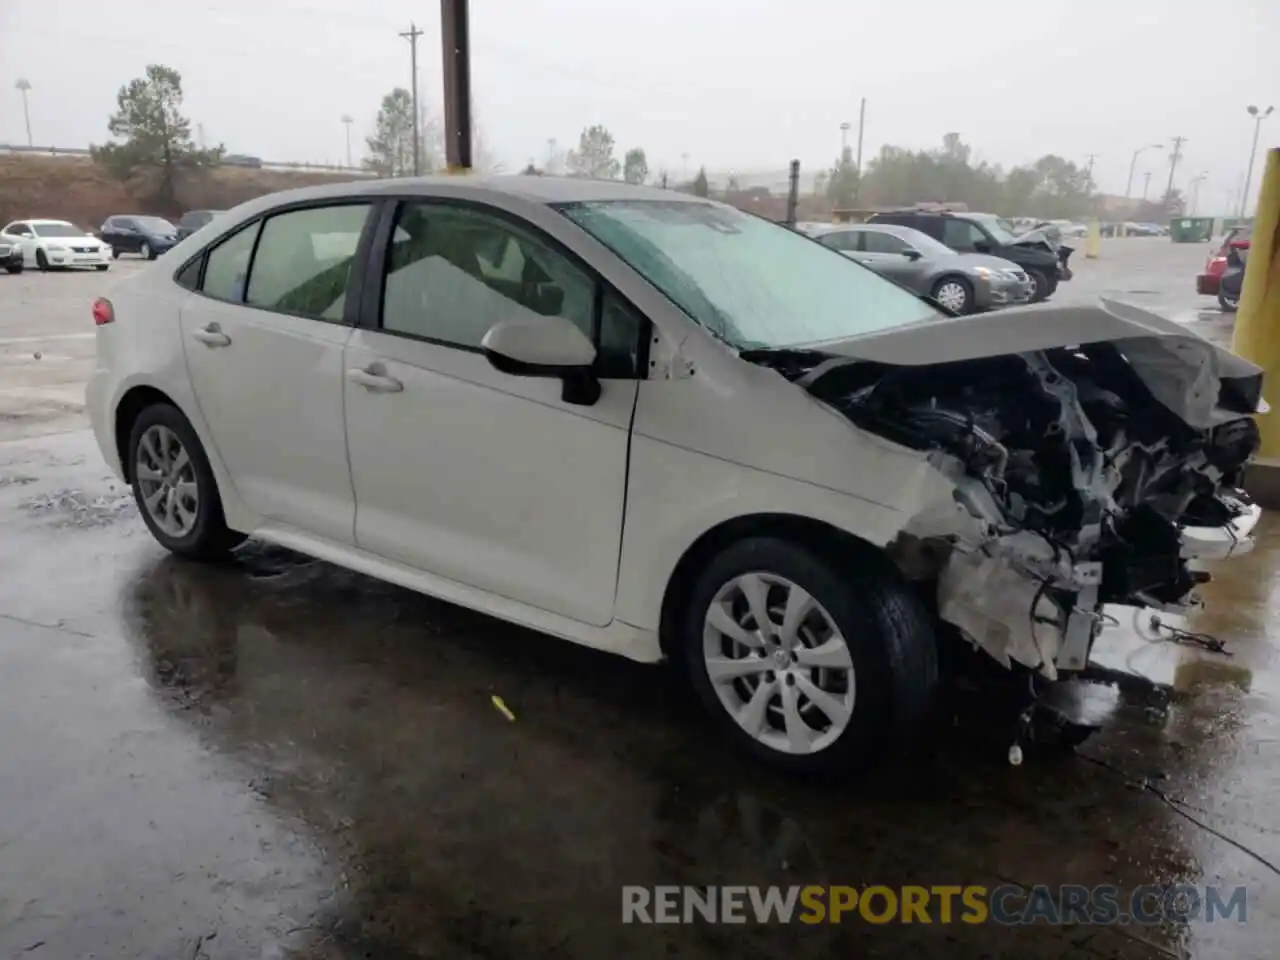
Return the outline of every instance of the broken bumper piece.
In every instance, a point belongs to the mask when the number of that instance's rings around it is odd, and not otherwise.
[[[1250,552],[1255,544],[1252,534],[1260,519],[1263,510],[1258,505],[1241,503],[1241,512],[1228,523],[1220,526],[1184,526],[1181,531],[1181,556],[1185,559],[1220,560]]]

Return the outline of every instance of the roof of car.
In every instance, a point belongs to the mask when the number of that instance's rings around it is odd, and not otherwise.
[[[43,219],[30,219],[16,222],[25,223],[32,226],[47,225],[75,225],[69,221],[58,219]]]
[[[617,181],[531,175],[451,175],[396,179],[375,179],[308,187],[259,198],[254,206],[270,206],[272,201],[303,202],[337,196],[376,196],[384,194],[416,194],[431,195],[451,192],[459,187],[520,197],[531,202],[549,204],[588,201],[631,200],[663,200],[671,202],[709,202],[701,198],[654,187],[635,186]]]

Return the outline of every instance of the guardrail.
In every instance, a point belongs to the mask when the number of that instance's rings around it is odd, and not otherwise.
[[[224,161],[222,166],[244,169],[266,169],[270,170],[327,173],[342,173],[366,177],[377,175],[360,167],[320,163],[255,160],[255,162],[237,161],[228,162]],[[0,143],[0,154],[23,154],[53,157],[89,157],[91,153],[90,149],[52,146],[32,146]]]

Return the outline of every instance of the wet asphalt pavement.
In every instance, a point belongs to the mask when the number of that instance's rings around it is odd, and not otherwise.
[[[229,565],[206,567],[171,559],[148,536],[127,493],[107,472],[76,411],[18,406],[18,377],[46,396],[67,390],[79,357],[62,348],[63,365],[37,375],[21,356],[33,336],[57,337],[83,330],[102,277],[27,276],[11,292],[0,276],[0,564],[0,957],[187,960],[408,958],[877,956],[1051,958],[1271,957],[1280,927],[1280,878],[1257,858],[1280,864],[1280,662],[1273,645],[1280,524],[1265,518],[1259,548],[1202,590],[1207,609],[1191,625],[1227,640],[1236,656],[1224,661],[1182,646],[1135,647],[1128,623],[1111,631],[1111,655],[1174,682],[1179,694],[1168,707],[1122,702],[1109,728],[1070,757],[1006,763],[1007,727],[971,714],[941,720],[928,738],[854,787],[819,787],[782,781],[727,753],[669,673],[593,653],[276,549],[250,545]],[[1177,883],[1248,887],[1247,922],[1118,926],[872,925],[855,918],[836,926],[623,926],[622,884],[1117,884]],[[1171,315],[1220,334],[1225,326],[1185,289],[1204,251],[1147,244],[1083,266],[1073,295],[1134,289]],[[490,702],[497,693],[516,715],[510,722]]]

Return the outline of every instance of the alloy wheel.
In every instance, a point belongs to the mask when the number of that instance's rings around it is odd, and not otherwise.
[[[200,502],[194,464],[178,435],[167,426],[156,424],[149,427],[139,439],[134,467],[144,507],[155,524],[169,536],[180,539],[188,535],[197,523]]]
[[[965,309],[967,303],[968,295],[963,285],[956,281],[949,281],[940,285],[935,296],[936,300],[949,310],[959,313]]]
[[[707,674],[723,707],[745,732],[763,745],[787,754],[811,754],[825,749],[841,736],[853,716],[856,686],[850,647],[829,612],[799,585],[774,573],[756,572],[737,576],[719,588],[705,614],[702,650]]]

